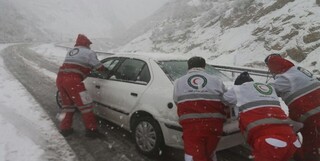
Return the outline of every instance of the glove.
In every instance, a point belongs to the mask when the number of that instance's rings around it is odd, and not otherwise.
[[[99,77],[103,79],[107,79],[108,77],[108,73],[106,72],[98,72]]]
[[[235,121],[229,123],[225,123],[223,127],[223,132],[228,134],[239,131],[240,130],[239,127],[239,123],[236,119]]]

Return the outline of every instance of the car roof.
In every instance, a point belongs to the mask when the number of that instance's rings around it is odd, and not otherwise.
[[[171,53],[169,54],[165,53],[161,53],[143,52],[132,52],[130,53],[117,53],[111,56],[107,56],[110,57],[127,57],[131,58],[148,59],[152,59],[156,61],[176,60],[187,60],[191,57],[189,56],[177,53]]]

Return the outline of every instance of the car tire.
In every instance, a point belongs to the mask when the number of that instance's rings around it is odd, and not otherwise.
[[[134,121],[133,130],[133,135],[136,147],[140,153],[150,157],[155,157],[160,156],[163,150],[164,146],[164,141],[162,132],[160,126],[156,120],[151,117],[142,117]]]
[[[62,102],[61,98],[60,93],[58,90],[56,93],[56,102],[58,106],[58,109],[61,110],[62,108]]]

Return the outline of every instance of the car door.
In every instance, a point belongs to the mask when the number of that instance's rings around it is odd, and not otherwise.
[[[118,124],[122,124],[128,121],[128,117],[130,113],[133,109],[147,88],[150,80],[150,72],[148,66],[146,62],[142,60],[129,58],[125,58],[121,60],[121,64],[114,70],[110,74],[108,79],[102,80],[99,85],[100,87],[99,91],[100,95],[99,105],[104,107],[106,112],[104,114],[108,120],[110,120]]]
[[[93,99],[94,102],[101,102],[101,99],[103,99],[101,96],[100,90],[101,86],[100,85],[104,83],[108,77],[117,66],[118,65],[120,64],[121,59],[118,57],[110,57],[112,58],[107,58],[101,61],[106,69],[105,73],[101,74],[100,72],[96,71],[92,71],[88,77],[86,78],[84,82],[87,90]],[[99,108],[95,111],[99,111],[100,114],[100,112]]]

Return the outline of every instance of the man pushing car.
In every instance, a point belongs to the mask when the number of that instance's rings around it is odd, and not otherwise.
[[[93,112],[93,102],[91,97],[88,93],[82,81],[87,77],[92,70],[104,71],[105,69],[98,59],[96,53],[89,48],[92,43],[85,35],[79,34],[76,41],[75,47],[68,52],[62,65],[59,69],[57,77],[56,82],[57,87],[60,93],[62,104],[62,111],[59,116],[60,120],[59,128],[60,132],[63,136],[68,136],[73,133],[72,123],[74,115],[76,108],[81,112],[83,121],[86,129],[86,136],[93,138],[104,136],[98,132],[97,127],[97,123],[96,118]]]

